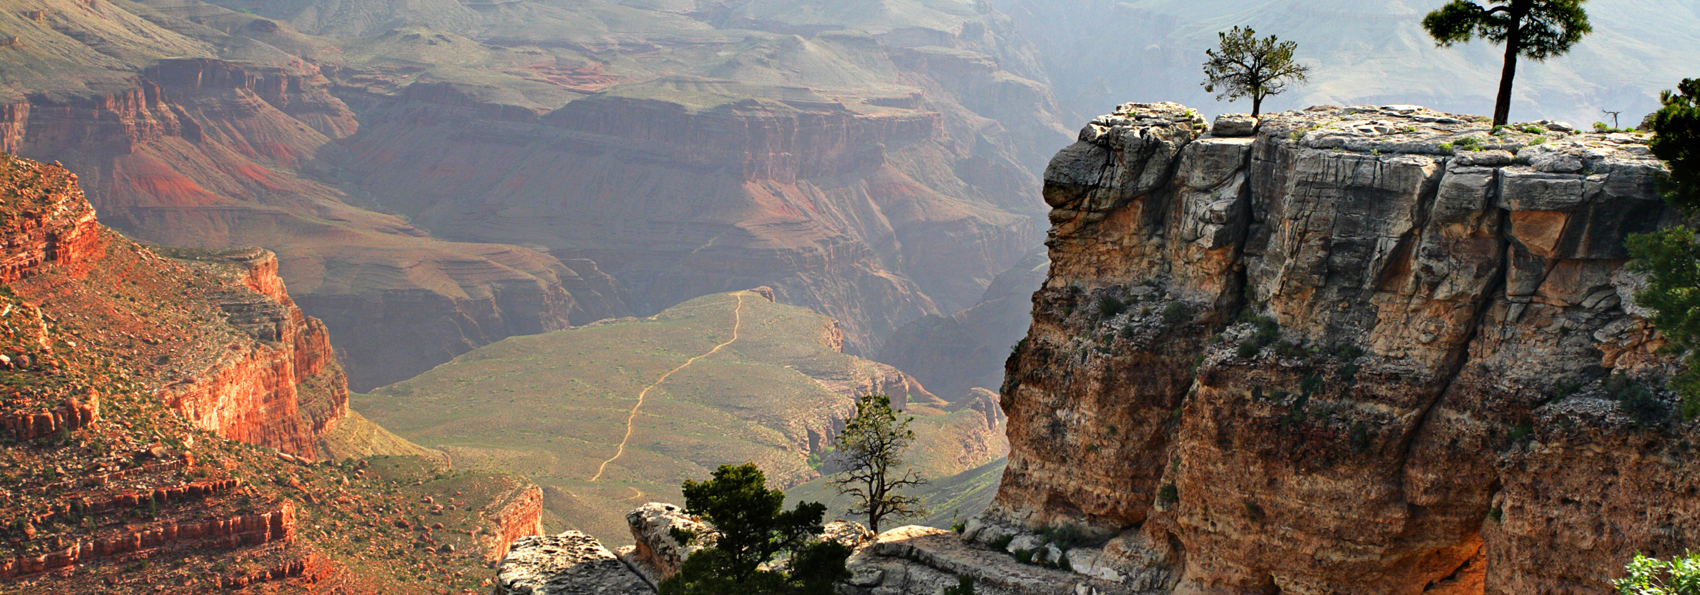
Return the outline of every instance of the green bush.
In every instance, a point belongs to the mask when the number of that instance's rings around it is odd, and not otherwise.
[[[1534,125],[1527,125],[1521,129],[1523,132],[1533,134],[1545,134],[1548,130],[1542,126]]]
[[[943,591],[943,595],[975,595],[976,593],[973,580],[967,576],[959,576],[958,586],[948,587]]]
[[[1667,561],[1649,557],[1639,553],[1625,567],[1628,577],[1614,581],[1614,586],[1620,595],[1700,595],[1700,557],[1688,552]]]
[[[824,506],[818,503],[798,503],[792,511],[783,510],[784,493],[766,488],[764,473],[752,463],[738,466],[724,465],[715,471],[711,480],[703,482],[686,481],[682,487],[687,509],[715,527],[718,534],[712,546],[700,549],[682,563],[679,573],[660,584],[661,595],[833,595],[836,584],[851,577],[846,565],[850,548],[834,541],[815,539],[823,530]],[[697,536],[674,528],[672,537],[689,545]]]
[[[1459,149],[1471,151],[1482,150],[1481,141],[1474,137],[1464,137],[1454,141],[1453,146]]]
[[[1162,485],[1159,489],[1157,496],[1159,502],[1165,505],[1171,505],[1179,502],[1178,487],[1172,483]]]
[[[1180,302],[1172,302],[1166,306],[1162,312],[1162,316],[1165,323],[1172,325],[1187,321],[1191,316],[1191,311],[1189,307]]]
[[[1108,319],[1119,315],[1125,311],[1128,306],[1123,300],[1113,296],[1104,296],[1099,298],[1097,305],[1098,312],[1100,319]]]

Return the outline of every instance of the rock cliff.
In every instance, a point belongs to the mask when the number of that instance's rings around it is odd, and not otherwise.
[[[1654,229],[1674,219],[1654,188],[1664,169],[1635,134],[1576,134],[1560,123],[1521,124],[1493,132],[1482,120],[1407,106],[1320,108],[1269,115],[1250,126],[1209,125],[1176,104],[1129,104],[1093,121],[1048,167],[1044,193],[1051,210],[1050,276],[1034,298],[1034,325],[1009,359],[1002,397],[1013,453],[993,509],[967,529],[976,540],[1017,550],[1010,540],[1067,527],[1079,539],[1032,541],[1084,545],[1074,567],[1137,593],[1603,593],[1634,551],[1666,555],[1696,546],[1695,423],[1683,420],[1661,380],[1672,371],[1632,296],[1637,281],[1625,271],[1625,235]]]
[[[43,325],[65,329],[82,339],[70,348],[135,362],[154,394],[199,427],[228,438],[313,458],[315,439],[347,412],[347,390],[323,324],[306,316],[293,304],[277,274],[277,261],[271,253],[256,249],[216,254],[196,254],[192,260],[168,261],[100,226],[77,184],[77,176],[59,167],[5,156],[0,164],[0,183],[7,198],[3,280]],[[51,352],[53,344],[33,346]]]

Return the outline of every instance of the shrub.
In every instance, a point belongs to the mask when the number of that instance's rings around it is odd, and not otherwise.
[[[1611,128],[1603,122],[1595,122],[1591,125],[1594,132],[1601,133],[1605,133],[1611,131]]]
[[[1165,505],[1171,505],[1179,502],[1178,487],[1172,483],[1162,485],[1159,489],[1157,496],[1159,502]]]
[[[1449,152],[1454,150],[1454,145],[1451,143],[1442,143],[1437,146],[1440,150]]]
[[[1464,137],[1456,140],[1453,144],[1454,147],[1465,150],[1476,151],[1481,149],[1481,142],[1479,139],[1472,137]]]
[[[1620,595],[1700,595],[1700,557],[1689,552],[1666,561],[1638,554],[1625,566],[1628,576],[1612,583]]]
[[[851,576],[845,565],[850,550],[836,541],[813,539],[823,531],[824,506],[818,503],[798,503],[793,511],[784,511],[784,493],[766,488],[764,473],[752,463],[738,466],[722,465],[707,482],[686,481],[682,487],[688,511],[701,517],[716,528],[718,535],[713,545],[699,550],[684,561],[678,574],[662,582],[659,592],[665,595],[828,595],[834,592],[835,584]],[[696,536],[675,529],[672,536],[682,543],[690,543]],[[773,563],[785,554],[790,556],[782,562]]]
[[[1503,512],[1502,508],[1495,506],[1490,509],[1487,517],[1497,523],[1503,522]]]
[[[1162,312],[1162,316],[1165,323],[1172,325],[1187,321],[1191,316],[1191,312],[1189,307],[1180,302],[1172,302],[1166,306]]]
[[[1357,422],[1353,424],[1350,434],[1350,440],[1351,446],[1354,452],[1362,453],[1368,450],[1371,444],[1371,438],[1368,425],[1362,422]]]
[[[1097,308],[1100,319],[1108,319],[1117,316],[1126,311],[1128,305],[1122,300],[1113,296],[1102,296],[1097,302]]]
[[[973,580],[967,576],[959,576],[958,586],[948,587],[943,591],[943,595],[975,595],[976,593]]]
[[[1547,129],[1538,125],[1527,125],[1522,128],[1522,132],[1533,134],[1546,134]]]
[[[1262,523],[1266,518],[1266,514],[1259,504],[1247,498],[1243,503],[1246,511],[1247,519],[1253,522]]]

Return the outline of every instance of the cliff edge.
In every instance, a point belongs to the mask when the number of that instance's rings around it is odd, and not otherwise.
[[[1049,165],[1043,194],[1051,210],[1050,276],[1034,298],[1034,324],[1007,363],[1001,403],[1010,417],[1011,458],[998,499],[967,532],[984,543],[1069,526],[1104,556],[1093,561],[1134,591],[1189,593],[1603,593],[1634,551],[1663,556],[1700,545],[1693,442],[1697,429],[1662,385],[1673,363],[1654,354],[1661,342],[1632,301],[1637,279],[1626,271],[1625,237],[1675,220],[1654,188],[1664,169],[1634,134],[1580,134],[1553,122],[1491,129],[1484,120],[1407,106],[1331,107],[1219,121],[1213,129],[1182,105],[1128,104],[1092,121]]]

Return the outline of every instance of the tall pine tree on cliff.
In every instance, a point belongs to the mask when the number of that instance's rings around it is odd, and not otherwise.
[[[1480,38],[1505,46],[1505,57],[1493,120],[1495,126],[1505,125],[1508,121],[1517,62],[1520,56],[1539,61],[1566,53],[1592,29],[1582,4],[1587,0],[1488,0],[1488,8],[1471,0],[1455,0],[1424,17],[1422,25],[1442,48]]]

